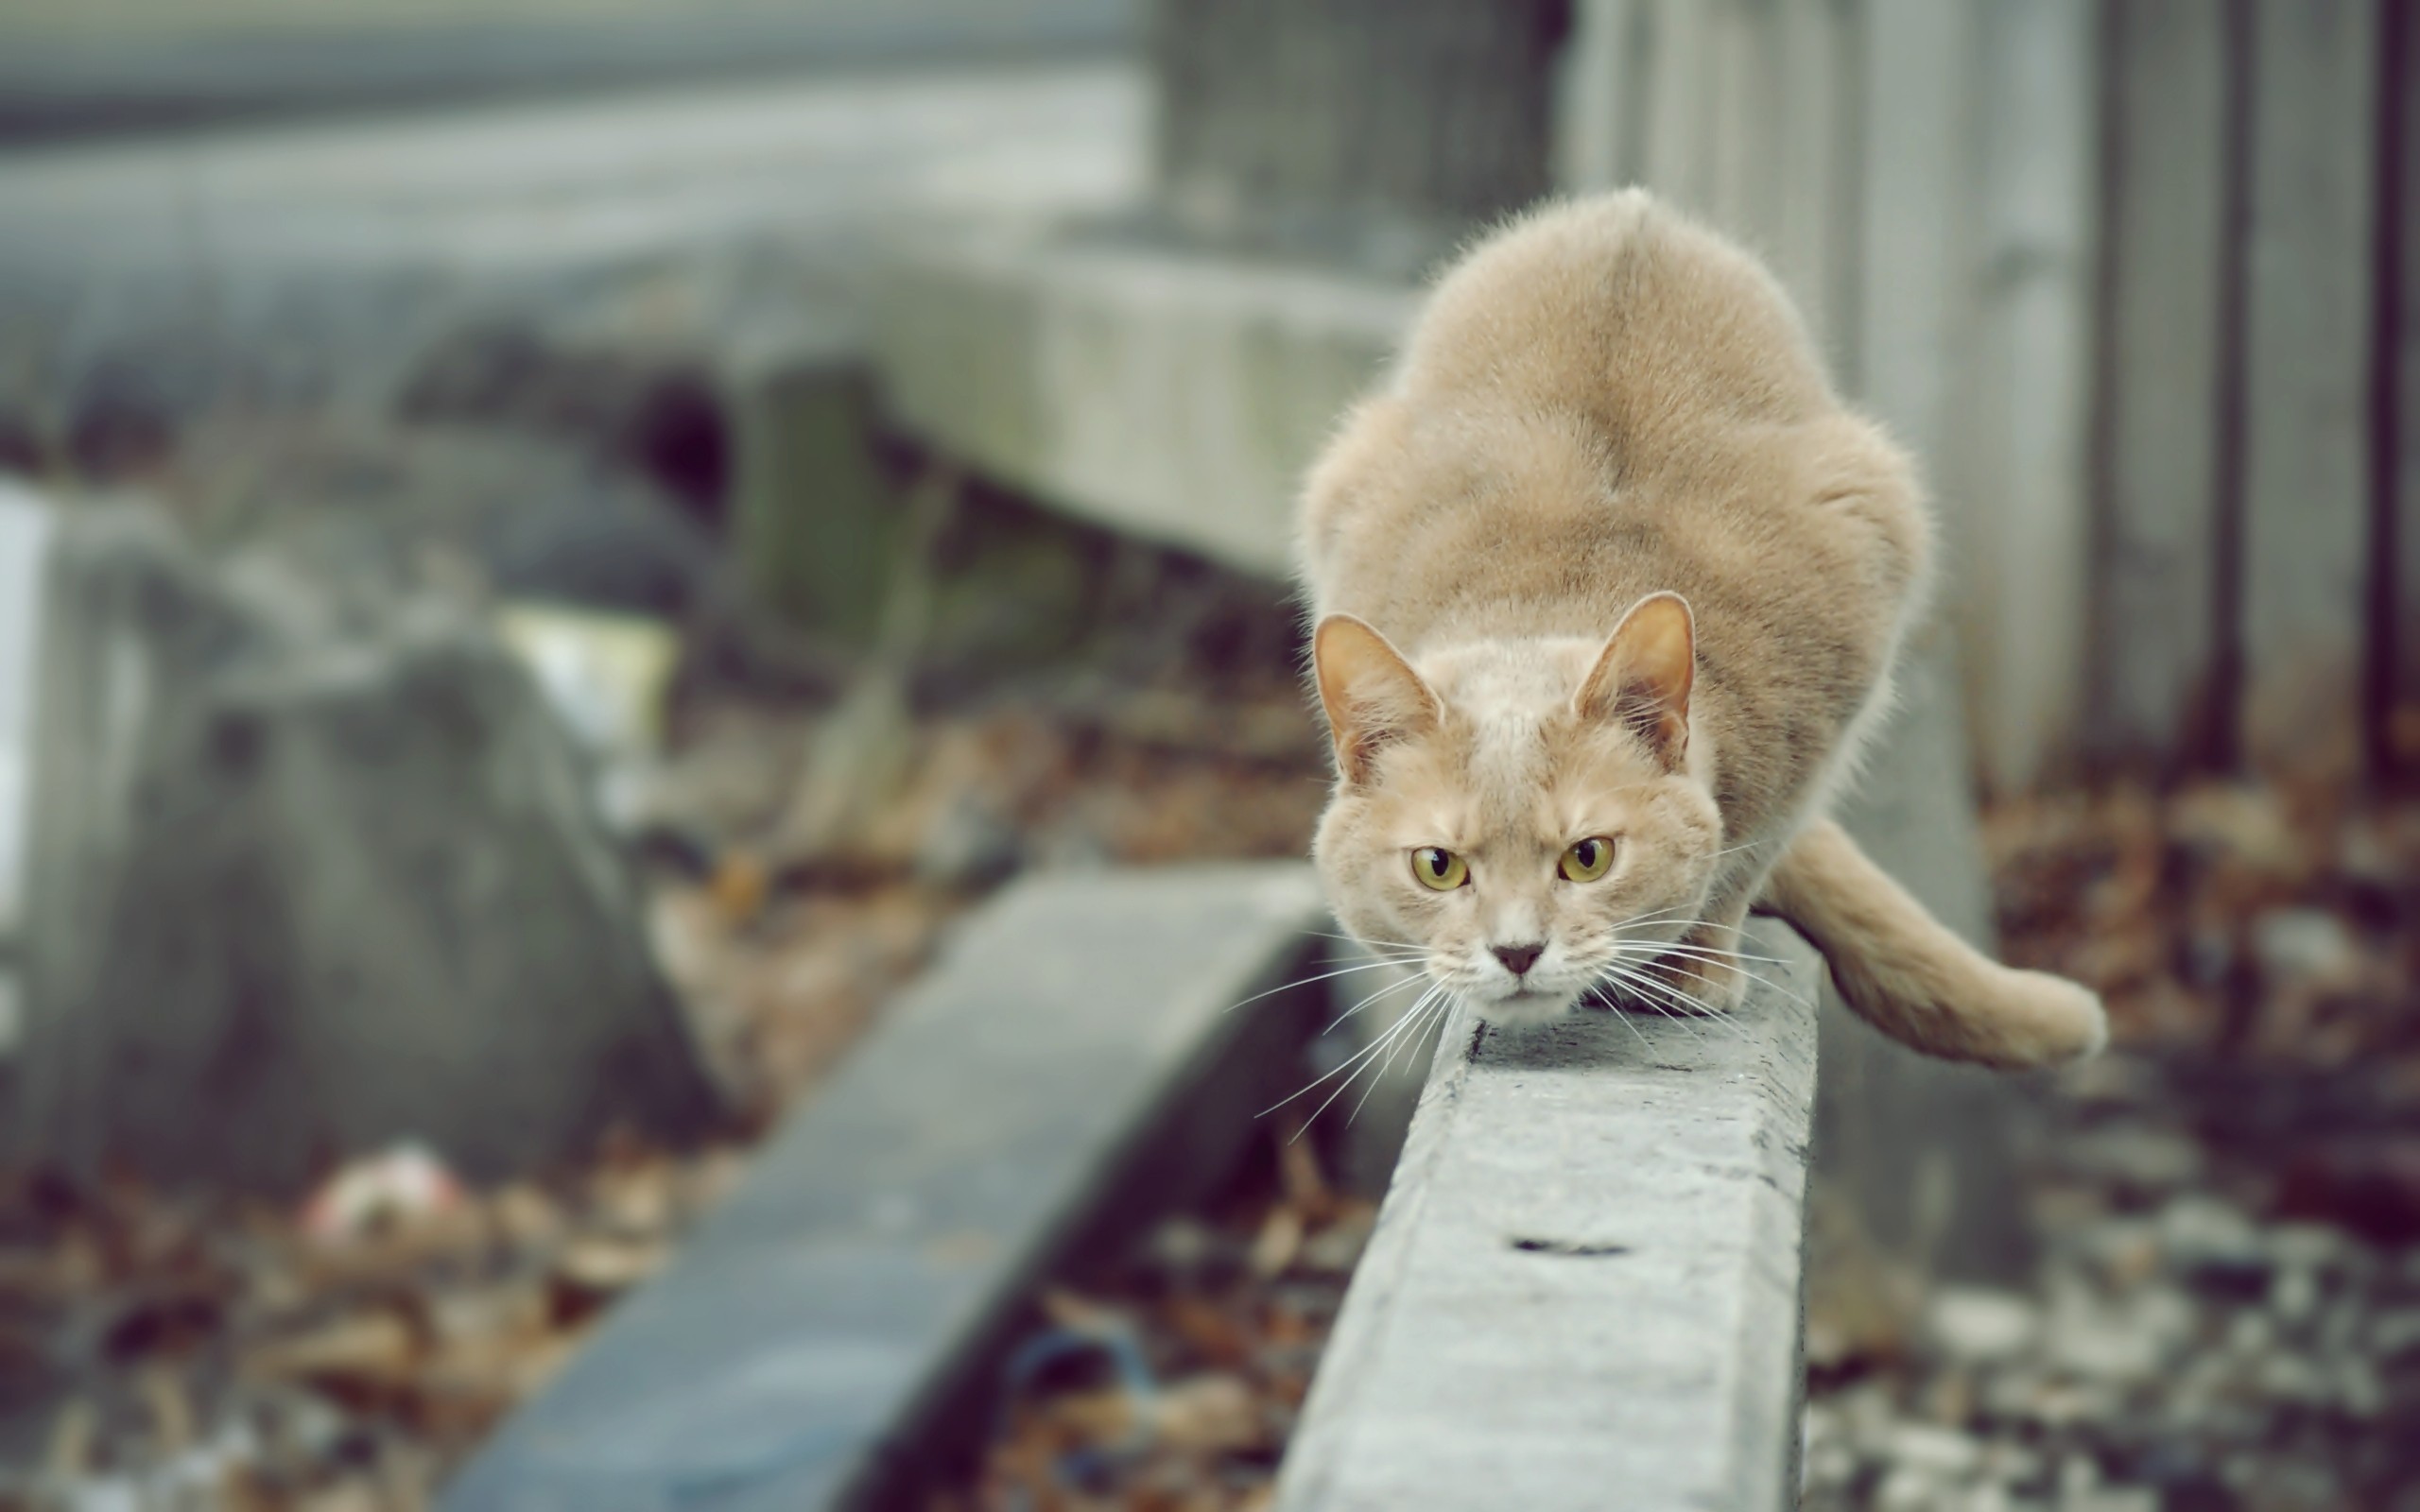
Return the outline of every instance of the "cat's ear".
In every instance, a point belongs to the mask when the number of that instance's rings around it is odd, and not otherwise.
[[[1665,591],[1647,596],[1633,607],[1618,626],[1573,699],[1575,712],[1584,718],[1622,721],[1654,751],[1670,770],[1679,770],[1686,749],[1689,702],[1694,675],[1694,629],[1692,613],[1685,598]]]
[[[1332,614],[1321,621],[1314,637],[1314,660],[1320,696],[1331,727],[1340,770],[1349,782],[1367,781],[1377,751],[1389,743],[1435,730],[1443,708],[1426,683],[1382,633],[1352,615]]]

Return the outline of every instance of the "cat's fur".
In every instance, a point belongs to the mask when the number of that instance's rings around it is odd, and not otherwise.
[[[2105,1038],[2100,1001],[2073,983],[1996,965],[1962,943],[1866,858],[1825,812],[1888,699],[1893,662],[1927,584],[1933,531],[1909,458],[1839,399],[1784,293],[1748,254],[1635,190],[1534,212],[1477,247],[1437,284],[1386,387],[1352,411],[1306,482],[1301,542],[1320,694],[1334,734],[1340,776],[1314,849],[1340,920],[1365,941],[1417,949],[1429,973],[1496,1021],[1548,1019],[1619,974],[1635,994],[1726,1007],[1742,988],[1738,929],[1752,904],[1782,914],[1823,952],[1848,1004],[1886,1034],[1930,1054],[2016,1068],[2089,1055]],[[1585,884],[1557,874],[1564,848],[1598,834],[1617,841],[1611,871]],[[1435,891],[1414,877],[1411,855],[1433,846],[1467,862],[1469,885]]]

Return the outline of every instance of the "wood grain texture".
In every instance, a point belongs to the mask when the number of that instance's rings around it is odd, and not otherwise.
[[[1853,347],[1848,322],[1855,301],[1849,285],[1859,179],[1855,159],[1858,122],[1855,65],[1858,40],[1855,7],[1851,0],[1780,0],[1771,23],[1783,98],[1774,153],[1779,168],[1769,252],[1842,383],[1853,383]]]
[[[1979,54],[1973,5],[1934,0],[1863,0],[1858,20],[1858,174],[1854,334],[1858,396],[1937,477],[1966,436],[1960,394],[1968,363],[1975,119],[1970,71]],[[1844,1195],[1867,1239],[1901,1264],[1952,1278],[2006,1283],[2025,1275],[2030,1237],[2021,1214],[1973,1194],[2007,1190],[2024,1100],[2013,1083],[1920,1058],[1832,1013],[1825,1016],[1820,1181]],[[1952,926],[1987,948],[1990,925],[1969,782],[1973,760],[1948,624],[1936,624],[1918,637],[1902,676],[1903,710],[1878,741],[1866,779],[1841,816],[1862,846]],[[1975,565],[1964,499],[1953,493],[1940,499],[1949,547],[1943,596],[1955,599]]]
[[[2219,438],[2223,323],[2227,318],[2227,29],[2223,8],[2204,0],[2114,0],[2110,24],[2113,117],[2108,124],[2106,350],[2102,358],[2103,454],[2090,663],[2095,670],[2086,743],[2097,756],[2164,765],[2210,753],[2219,654]]]
[[[2386,129],[2391,134],[2394,235],[2387,275],[2394,282],[2381,301],[2391,319],[2382,334],[2390,341],[2388,388],[2394,406],[2385,417],[2391,429],[2383,456],[2392,470],[2384,494],[2380,535],[2387,548],[2373,625],[2387,658],[2377,683],[2384,705],[2377,710],[2383,755],[2401,773],[2420,772],[2420,17],[2408,7],[2389,17],[2390,94]]]
[[[1974,168],[1970,68],[1974,55],[1972,0],[1866,0],[1858,61],[1863,103],[1857,304],[1861,401],[1936,474],[1957,434],[1955,396],[1971,267],[1968,215]],[[1961,500],[1939,500],[1954,556],[1967,535]]]
[[[2084,586],[2088,557],[2088,451],[2098,184],[2094,9],[2091,0],[2010,0],[1983,8],[1976,77],[1979,149],[1972,194],[1979,191],[1962,430],[1942,466],[1962,498],[1967,549],[1954,570],[1979,769],[1995,789],[2030,788],[2070,749],[2083,699]]]
[[[1641,0],[1573,0],[1571,32],[1557,60],[1556,94],[1550,158],[1555,187],[1566,195],[1617,189],[1629,181],[1628,156],[1632,128],[1634,13]]]
[[[2368,405],[2373,314],[2377,0],[2254,0],[2252,63],[2253,117],[2245,300],[2244,504],[2240,625],[2245,683],[2239,714],[2243,753],[2265,770],[2329,772],[2345,768],[2359,756],[2358,690],[2367,598],[2371,498]]]
[[[1703,213],[1714,191],[1717,121],[1713,88],[1715,34],[1714,17],[1703,0],[1643,0],[1645,14],[1636,77],[1644,81],[1643,135],[1637,157],[1638,181],[1688,210]]]

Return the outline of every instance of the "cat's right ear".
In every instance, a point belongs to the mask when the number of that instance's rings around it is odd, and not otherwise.
[[[1694,680],[1694,619],[1687,602],[1675,593],[1652,593],[1632,607],[1610,639],[1574,698],[1574,711],[1583,718],[1619,721],[1639,737],[1673,772],[1681,769],[1688,739],[1689,701]]]
[[[1426,684],[1381,633],[1355,616],[1333,613],[1317,627],[1313,645],[1318,688],[1331,729],[1340,771],[1349,782],[1368,781],[1378,751],[1388,744],[1433,730],[1441,719],[1442,706]]]

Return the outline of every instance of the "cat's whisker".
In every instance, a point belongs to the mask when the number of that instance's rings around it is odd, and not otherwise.
[[[1658,1001],[1654,994],[1670,991],[1668,985],[1656,981],[1641,972],[1623,968],[1614,968],[1609,979],[1632,990],[1640,1005],[1675,1022],[1705,1049],[1711,1044],[1690,1021],[1701,1015],[1674,1013],[1668,1003]]]
[[[1616,1004],[1607,1003],[1604,1006],[1605,1010],[1616,1018],[1640,1044],[1643,1050],[1652,1057],[1653,1045],[1632,1020],[1630,1015]],[[1598,993],[1612,984],[1609,978],[1599,977],[1586,991],[1590,994]]]
[[[1673,1011],[1685,1015],[1693,1021],[1720,1023],[1728,1027],[1737,1027],[1737,1020],[1732,1015],[1694,998],[1674,982],[1650,972],[1644,972],[1647,979],[1654,984]],[[1681,966],[1660,963],[1664,970],[1711,987],[1719,986],[1713,979]]]
[[[1779,965],[1792,964],[1786,959],[1730,948],[1683,940],[1661,942],[1630,938],[1616,935],[1616,938],[1622,945],[1643,947],[1662,951],[1695,951],[1740,960],[1751,960]],[[1710,921],[1700,919],[1686,920],[1683,929],[1693,928]]]
[[[1414,942],[1390,939],[1367,939],[1348,934],[1316,930],[1308,930],[1302,933],[1317,937],[1338,940],[1368,948],[1380,947],[1395,947],[1415,952],[1425,952],[1426,948]]]
[[[1776,958],[1745,953],[1731,952],[1719,949],[1679,944],[1658,944],[1641,941],[1623,953],[1626,957],[1638,959],[1679,958],[1726,965],[1747,963],[1788,965],[1792,963]]]
[[[1350,974],[1399,966],[1395,961],[1381,960],[1356,964],[1288,982],[1233,1004],[1220,1012],[1227,1013],[1285,991]]]
[[[1670,952],[1657,958],[1652,964],[1678,974],[1712,987],[1721,986],[1715,978],[1682,964],[1681,960],[1695,959],[1701,964],[1722,965],[1740,976],[1798,1005],[1812,1008],[1811,1000],[1768,977],[1727,961],[1689,956],[1682,953]],[[1693,1011],[1703,1017],[1731,1019],[1731,1015],[1692,1001]]]
[[[1357,1051],[1345,1060],[1318,1076],[1300,1090],[1261,1111],[1256,1117],[1265,1117],[1305,1095],[1329,1080],[1356,1066],[1382,1049],[1429,1000],[1429,994],[1425,994],[1400,1020],[1371,1044]],[[1442,992],[1443,988],[1431,985],[1430,993]]]
[[[1651,963],[1666,960],[1689,960],[1703,964],[1727,967],[1747,980],[1757,984],[1791,1002],[1804,1005],[1810,1005],[1807,998],[1767,976],[1737,964],[1740,960],[1772,960],[1769,957],[1701,953],[1685,947],[1664,947],[1639,958]],[[1695,979],[1712,984],[1712,979],[1695,971],[1684,971]]]
[[[1443,1020],[1451,1007],[1450,999],[1442,999],[1427,1011],[1430,1023],[1413,1031],[1398,1047],[1398,1052],[1391,1052],[1356,1104],[1347,1120],[1348,1126],[1357,1120],[1358,1113],[1391,1072],[1400,1049],[1415,1046],[1427,1037],[1428,1027]],[[1418,1064],[1416,1055],[1412,1064]]]
[[[1635,925],[1666,921],[1669,916],[1686,912],[1686,905],[1674,905],[1663,909],[1651,910],[1616,921],[1605,927],[1616,934],[1623,929]],[[1690,923],[1699,922],[1693,919]]]
[[[1736,1016],[1712,1007],[1690,997],[1672,983],[1646,971],[1624,968],[1621,974],[1639,989],[1654,995],[1648,1005],[1668,1016],[1696,1022],[1713,1022],[1720,1025],[1723,1032],[1745,1036],[1746,1027]],[[1717,985],[1711,979],[1682,968],[1669,968],[1711,987]]]
[[[1381,988],[1342,1012],[1322,1031],[1322,1035],[1333,1032],[1346,1022],[1380,999],[1424,980],[1421,976],[1414,974]]]
[[[1397,1022],[1344,1064],[1357,1067],[1351,1074],[1345,1077],[1313,1111],[1292,1138],[1299,1139],[1302,1132],[1313,1125],[1374,1062],[1371,1057],[1395,1044],[1425,1018],[1426,1009],[1442,998],[1443,988],[1436,988],[1422,997]]]
[[[1750,952],[1736,951],[1723,947],[1681,943],[1677,942],[1661,948],[1668,952],[1692,954],[1724,960],[1748,961],[1777,965],[1792,964],[1786,959]]]
[[[1691,1017],[1733,1022],[1737,1016],[1721,1009],[1711,1006],[1682,992],[1679,998]],[[1713,978],[1681,965],[1668,962],[1662,964],[1663,970],[1713,988],[1720,985]],[[1809,1006],[1807,1000],[1761,977],[1742,971],[1742,975],[1801,1006]],[[1672,990],[1672,983],[1659,980],[1658,985]]]
[[[1710,852],[1709,859],[1714,859],[1755,849],[1770,842],[1763,840],[1752,840]]]

